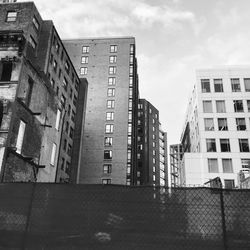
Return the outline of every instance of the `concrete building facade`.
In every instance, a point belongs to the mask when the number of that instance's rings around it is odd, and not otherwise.
[[[215,69],[206,69],[197,71],[197,80],[189,104],[185,124],[181,138],[181,141],[184,153],[183,160],[183,170],[185,177],[181,181],[183,185],[190,186],[201,185],[217,177],[221,179],[223,187],[228,188],[240,187],[239,177],[239,173],[249,173],[250,167],[250,152],[249,148],[250,132],[250,67],[223,67]]]
[[[33,2],[24,2],[20,3],[0,3],[0,126],[0,153],[1,181],[34,181],[47,182],[70,181],[70,170],[72,158],[72,147],[80,148],[80,144],[73,145],[74,130],[83,124],[84,112],[79,114],[77,127],[75,121],[77,105],[81,103],[84,107],[84,102],[78,98],[80,88],[84,96],[86,92],[86,80],[80,81],[67,53],[51,21],[43,21]]]
[[[137,178],[137,185],[146,185],[163,186],[167,186],[168,182],[167,159],[167,134],[162,131],[160,122],[159,121],[159,112],[151,103],[144,99],[139,99],[138,112],[138,152],[137,157],[138,161]]]
[[[86,109],[85,132],[81,154],[80,172],[78,180],[78,183],[100,184],[113,184],[132,185],[136,183],[137,157],[137,126],[138,84],[137,67],[135,45],[135,40],[132,36],[122,38],[101,38],[65,40],[64,44],[67,49],[77,71],[79,76],[87,78],[89,83],[88,95]]]

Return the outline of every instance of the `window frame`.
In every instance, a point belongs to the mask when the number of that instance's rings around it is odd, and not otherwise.
[[[201,82],[201,92],[204,93],[211,93],[210,80],[211,79],[202,79],[200,80]]]
[[[8,11],[7,13],[5,22],[16,22],[18,13],[18,11],[10,10],[12,11]],[[14,16],[10,16],[8,15],[12,13],[16,14]]]

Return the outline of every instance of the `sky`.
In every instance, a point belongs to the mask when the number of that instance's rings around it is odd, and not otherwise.
[[[188,100],[194,85],[196,77],[195,73],[196,69],[207,68],[225,65],[250,65],[250,17],[249,13],[250,7],[250,0],[116,0],[34,0],[37,7],[43,19],[53,21],[61,39],[85,38],[83,37],[132,36],[136,37],[136,52],[138,61],[139,83],[140,98],[145,98],[155,106],[159,111],[162,127],[168,134],[168,145],[179,143],[184,123]],[[17,0],[22,3],[27,0]]]

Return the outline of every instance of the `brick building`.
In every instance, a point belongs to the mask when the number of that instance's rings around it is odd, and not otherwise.
[[[55,28],[51,21],[43,21],[33,2],[24,2],[20,3],[0,3],[0,158],[1,180],[13,182],[18,181],[64,182],[75,181],[77,174],[79,150],[83,134],[85,98],[87,91],[87,79],[79,79],[75,70]],[[75,150],[72,156],[72,149]]]
[[[89,84],[88,95],[86,109],[85,131],[81,156],[81,165],[79,177],[79,183],[99,184],[100,183],[107,184],[111,183],[116,184],[131,185],[136,184],[137,162],[137,120],[138,88],[137,65],[136,59],[135,40],[133,37],[122,37],[120,38],[98,38],[66,40],[64,44],[70,55],[79,76],[87,77]]]
[[[146,185],[163,186],[167,186],[168,182],[167,154],[167,134],[162,131],[160,122],[159,121],[159,112],[151,103],[144,99],[139,99],[138,110],[138,152],[137,156],[138,162],[138,167],[136,175],[137,185]]]

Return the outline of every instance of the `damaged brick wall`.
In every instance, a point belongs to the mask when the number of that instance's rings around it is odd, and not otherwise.
[[[36,168],[25,159],[23,158],[18,154],[9,151],[7,154],[7,160],[5,166],[4,182],[35,182],[36,180]]]

